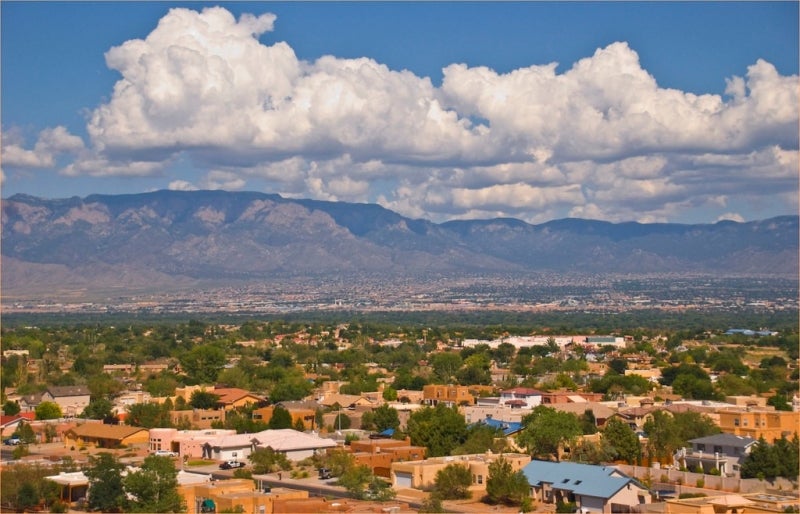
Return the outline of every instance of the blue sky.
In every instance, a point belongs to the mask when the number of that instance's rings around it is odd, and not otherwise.
[[[172,189],[217,188],[267,191],[294,197],[378,203],[407,215],[435,220],[511,216],[535,223],[569,216],[624,221],[714,222],[719,219],[750,220],[797,212],[798,114],[798,2],[444,2],[276,2],[206,3],[184,2],[3,2],[0,6],[2,18],[2,64],[3,198],[19,192],[48,197]]]

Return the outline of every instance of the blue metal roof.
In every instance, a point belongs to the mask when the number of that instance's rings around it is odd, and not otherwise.
[[[489,426],[496,429],[501,429],[504,435],[508,436],[515,433],[520,431],[522,428],[522,423],[518,422],[511,422],[499,420],[487,417],[487,418],[476,423],[473,425],[478,425],[480,424]]]
[[[538,486],[544,483],[552,484],[553,489],[570,491],[577,495],[589,496],[603,498],[610,498],[629,483],[646,490],[643,485],[613,467],[567,462],[555,462],[534,460],[521,469],[531,486]]]

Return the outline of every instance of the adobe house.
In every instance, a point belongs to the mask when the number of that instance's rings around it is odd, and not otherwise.
[[[89,422],[67,430],[64,434],[65,447],[76,446],[93,446],[99,448],[118,448],[134,444],[147,444],[149,440],[149,430],[141,427],[123,426]]]

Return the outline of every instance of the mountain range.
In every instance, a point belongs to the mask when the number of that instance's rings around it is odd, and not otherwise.
[[[89,290],[120,287],[147,287],[154,290],[208,283],[216,284],[281,277],[323,277],[365,274],[422,279],[429,275],[545,272],[618,273],[643,274],[669,273],[798,277],[798,215],[742,223],[730,221],[699,225],[622,223],[577,219],[563,219],[535,225],[515,219],[465,220],[440,223],[406,217],[377,205],[284,198],[278,195],[253,192],[200,191],[161,191],[149,193],[48,199],[18,194],[2,201],[2,283],[4,294],[19,295],[34,291]]]

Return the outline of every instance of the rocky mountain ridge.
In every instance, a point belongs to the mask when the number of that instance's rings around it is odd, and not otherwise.
[[[253,192],[195,191],[158,191],[150,193],[119,195],[99,195],[49,200],[21,194],[2,200],[2,279],[4,291],[17,292],[36,284],[90,288],[147,282],[169,286],[207,281],[268,280],[270,276],[326,276],[370,273],[421,278],[428,274],[524,272],[643,273],[691,273],[798,276],[798,215],[744,223],[727,221],[704,225],[618,223],[564,218],[535,226],[515,219],[452,221],[439,224],[424,220],[407,218],[377,205],[288,199],[278,195]]]

